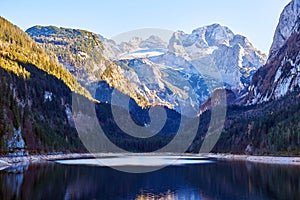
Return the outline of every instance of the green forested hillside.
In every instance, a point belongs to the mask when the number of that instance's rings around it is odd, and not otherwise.
[[[87,97],[92,100],[92,98],[88,91],[80,85],[68,70],[64,67],[58,63],[51,60],[41,47],[40,47],[24,32],[16,26],[11,23],[4,18],[0,17],[0,67],[4,68],[5,70],[10,71],[26,79],[30,78],[30,73],[21,66],[23,64],[33,64],[38,68],[57,78],[62,80],[72,91]]]
[[[16,130],[20,130],[25,143],[25,149],[32,151],[54,151],[58,150],[65,151],[82,151],[84,149],[78,137],[74,125],[68,118],[68,113],[72,104],[72,92],[82,95],[91,100],[93,100],[89,92],[78,83],[71,73],[70,73],[61,65],[56,62],[51,60],[41,47],[40,47],[23,31],[5,19],[0,17],[0,89],[1,93],[0,98],[0,151],[8,151],[8,141],[14,141]]]
[[[300,99],[299,90],[298,90],[278,100],[256,105],[248,106],[242,106],[232,105],[228,106],[225,123],[220,138],[212,151],[216,152],[239,153],[244,154],[248,144],[252,151],[246,153],[259,154],[282,155],[300,155]],[[205,111],[200,117],[200,121],[198,135],[193,144],[191,150],[194,151],[198,151],[211,119],[210,111]]]

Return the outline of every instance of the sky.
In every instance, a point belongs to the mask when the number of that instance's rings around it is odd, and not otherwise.
[[[75,0],[15,0],[6,0],[1,2],[0,15],[10,21],[24,30],[35,25],[55,25],[61,27],[79,28],[94,32],[110,38],[128,31],[145,28],[165,29],[174,31],[181,30],[187,33],[191,33],[193,29],[206,25],[217,23],[227,26],[235,33],[241,34],[247,37],[253,45],[264,53],[268,53],[270,47],[273,39],[274,32],[279,20],[280,14],[285,6],[291,1],[289,0],[105,0],[87,0],[83,1]]]

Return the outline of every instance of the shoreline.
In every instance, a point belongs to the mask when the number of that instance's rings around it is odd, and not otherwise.
[[[226,154],[214,154],[210,153],[205,155],[209,156],[207,157],[213,158],[219,160],[238,161],[246,161],[256,163],[272,164],[287,165],[296,165],[300,166],[300,156],[276,156],[250,155],[246,155]]]
[[[79,159],[97,157],[99,158],[104,157],[129,156],[134,156],[132,155],[139,156],[187,156],[202,157],[206,157],[211,159],[231,161],[242,161],[255,163],[274,164],[300,166],[300,156],[289,157],[279,156],[264,156],[246,155],[224,154],[215,154],[211,153],[205,154],[198,154],[186,153],[182,154],[174,153],[64,153],[60,154],[56,154],[54,155],[48,154],[32,155],[20,157],[16,157],[0,156],[0,170],[5,167],[9,167],[17,164],[24,163],[37,163],[49,161],[71,159]]]

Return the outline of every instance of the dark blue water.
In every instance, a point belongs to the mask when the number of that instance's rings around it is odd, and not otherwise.
[[[171,166],[155,172],[140,174],[133,174],[121,172],[107,167],[85,166],[71,166],[61,165],[50,162],[42,164],[34,164],[27,166],[20,166],[16,168],[11,168],[0,171],[0,200],[13,199],[27,199],[31,200],[36,199],[102,199],[106,200],[113,199],[183,199],[191,200],[204,199],[281,199],[300,199],[300,167],[292,166],[285,166],[258,164],[241,162],[217,162],[208,164],[177,166]]]

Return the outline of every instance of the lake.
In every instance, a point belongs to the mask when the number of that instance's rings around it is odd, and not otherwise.
[[[193,200],[203,199],[207,200],[214,199],[299,199],[300,195],[300,167],[296,166],[261,164],[237,161],[223,161],[203,160],[203,158],[189,158],[187,157],[171,166],[168,166],[156,171],[145,173],[129,173],[120,171],[97,163],[92,159],[38,163],[27,165],[20,165],[0,170],[0,200],[13,199],[56,199],[102,199],[106,200],[149,199],[184,199]],[[126,169],[148,168],[150,172],[152,167],[158,167],[147,158],[149,165],[139,166],[139,163],[135,163],[131,166],[126,166]],[[111,163],[118,163],[118,159],[121,159],[118,167],[122,167],[127,160],[123,158],[109,158]],[[140,163],[144,163],[143,158],[139,158]]]

